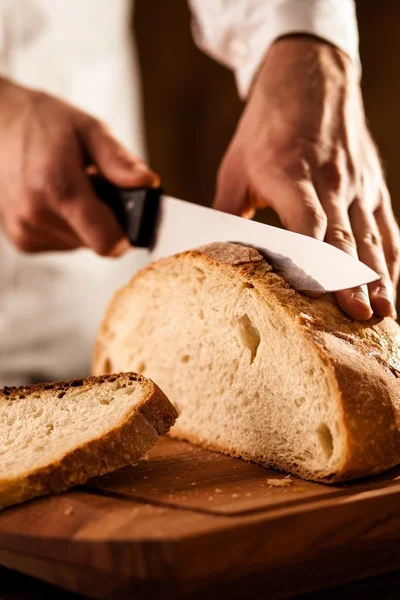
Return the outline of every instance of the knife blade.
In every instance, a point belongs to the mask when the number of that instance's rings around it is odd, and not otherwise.
[[[333,246],[313,238],[197,205],[163,194],[161,188],[119,188],[97,175],[90,177],[97,196],[111,208],[133,246],[150,248],[153,260],[214,242],[231,242],[254,247],[263,255],[276,271],[280,273],[291,286],[300,291],[321,292],[332,292],[359,286],[379,280],[379,275],[367,266],[349,255]]]

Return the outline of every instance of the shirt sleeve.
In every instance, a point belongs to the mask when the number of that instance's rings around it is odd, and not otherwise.
[[[230,68],[234,71],[240,96],[246,97],[254,77],[268,49],[277,38],[292,33],[303,33],[315,35],[333,44],[345,52],[360,70],[360,63],[358,47],[358,31],[355,4],[355,0],[188,0],[192,13],[192,31],[196,45],[214,59]]]

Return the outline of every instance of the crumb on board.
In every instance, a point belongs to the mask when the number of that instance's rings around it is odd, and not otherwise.
[[[231,498],[235,498],[234,499],[239,497],[239,494],[238,493],[233,493],[231,496],[233,497]]]
[[[223,493],[222,489],[218,488],[215,488],[214,491],[216,494],[220,494]]]
[[[74,508],[72,506],[68,506],[64,511],[64,515],[68,516],[72,516],[72,515],[74,512]]]
[[[214,496],[209,496],[208,499],[208,501],[213,501],[214,500]]]
[[[292,485],[292,481],[290,478],[286,477],[282,479],[274,478],[268,478],[266,481],[269,487],[281,487],[283,488],[288,487]]]
[[[140,459],[143,461],[148,461],[150,460],[148,454],[146,454]]]
[[[194,480],[192,483],[191,481],[191,486],[193,487],[197,486],[197,484]]]

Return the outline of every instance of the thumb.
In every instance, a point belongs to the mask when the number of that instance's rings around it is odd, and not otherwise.
[[[247,178],[240,153],[231,146],[227,151],[224,157],[218,173],[216,194],[213,206],[215,209],[232,214],[249,218],[254,217],[255,209],[252,205],[250,193],[248,193]]]
[[[126,148],[117,140],[103,123],[94,119],[90,119],[89,124],[86,123],[84,128],[80,132],[81,142],[83,142],[84,148],[91,160],[105,178],[109,179],[113,184],[123,187],[139,187],[143,186],[156,187],[160,184],[160,180],[159,176],[137,157]]]

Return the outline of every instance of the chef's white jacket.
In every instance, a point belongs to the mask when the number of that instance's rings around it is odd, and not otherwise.
[[[140,85],[135,48],[130,29],[130,19],[133,5],[131,0],[0,0],[0,73],[22,84],[47,91],[59,96],[107,122],[119,139],[141,157],[146,158],[141,122]],[[96,330],[106,304],[116,289],[127,281],[137,269],[147,261],[146,251],[132,251],[119,260],[103,259],[84,249],[72,252],[25,255],[16,251],[0,231],[0,385],[20,384],[34,380],[64,378],[87,373]],[[353,0],[188,0],[193,14],[192,29],[195,41],[201,49],[234,71],[239,94],[245,98],[263,57],[271,44],[282,35],[298,32],[313,34],[329,41],[342,49],[358,64],[358,32]]]

